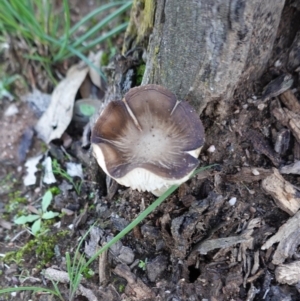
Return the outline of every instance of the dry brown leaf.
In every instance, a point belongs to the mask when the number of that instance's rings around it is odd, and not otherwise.
[[[75,97],[79,88],[86,76],[88,72],[88,67],[77,64],[70,68],[65,79],[60,82],[53,92],[51,99],[50,105],[42,116],[39,120],[35,127],[36,130],[41,139],[47,143],[55,139],[60,138],[65,131],[71,121],[73,113],[73,109]]]
[[[93,84],[102,90],[106,89],[105,88],[105,83],[103,79],[102,79],[100,75],[94,68],[90,67],[89,68],[89,75],[91,80]],[[100,61],[103,54],[103,51],[99,51],[95,54],[91,53],[89,56],[89,58],[94,65],[98,67],[100,67]]]

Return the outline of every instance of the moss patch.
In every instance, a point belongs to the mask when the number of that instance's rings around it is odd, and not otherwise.
[[[6,253],[5,257],[3,258],[3,262],[8,264],[13,262],[21,266],[23,266],[26,261],[32,260],[33,257],[37,261],[36,268],[41,269],[53,258],[55,254],[54,249],[60,240],[63,239],[69,235],[69,230],[64,230],[51,235],[47,233],[34,238],[27,243],[21,248],[19,250]],[[31,258],[28,260],[26,259]]]
[[[155,0],[134,0],[132,8],[130,17],[130,21],[125,34],[125,38],[122,52],[125,53],[129,50],[137,46],[142,46],[146,47],[147,45],[148,39],[147,39],[153,28],[154,22],[155,4]]]
[[[136,84],[137,86],[141,85],[141,84],[143,77],[143,76],[145,72],[146,65],[144,64],[143,64],[139,66],[138,67],[136,71]]]

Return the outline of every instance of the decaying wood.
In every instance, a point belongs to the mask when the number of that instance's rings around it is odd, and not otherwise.
[[[98,270],[99,268],[99,284],[102,285],[106,285],[108,280],[107,263],[107,258],[108,250],[106,250],[100,254],[99,257]]]
[[[127,265],[123,264],[120,264],[115,267],[114,271],[113,269],[114,273],[123,278],[125,278],[128,283],[125,289],[126,294],[132,296],[132,300],[143,300],[148,299],[153,300],[155,297],[155,295],[151,288],[148,287],[143,281],[130,271],[130,269]]]
[[[245,250],[250,247],[252,246],[253,239],[252,234],[254,230],[253,229],[257,227],[259,227],[261,220],[257,218],[250,221],[247,227],[240,235],[236,236],[222,238],[207,240],[195,245],[195,246],[192,253],[197,252],[201,254],[206,254],[210,251],[219,248],[227,248],[236,244],[241,243],[241,247],[244,243],[244,248]]]
[[[295,141],[294,144],[293,153],[295,161],[296,160],[300,160],[300,143],[297,141]]]
[[[285,153],[289,148],[290,144],[290,135],[291,137],[290,130],[285,128],[281,130],[277,133],[275,145],[274,148],[275,152],[281,155]]]
[[[293,70],[300,66],[300,31],[298,31],[290,48],[288,63],[288,65],[289,69]],[[300,3],[298,2],[297,2],[298,4]]]
[[[198,245],[196,249],[194,249],[194,251],[198,251],[201,254],[206,254],[210,251],[220,248],[227,248],[231,246],[235,245],[239,243],[242,243],[248,240],[248,238],[244,237],[242,235],[240,236],[236,236],[221,238],[209,240],[207,240]]]
[[[254,299],[256,295],[257,294],[258,294],[260,290],[256,288],[253,284],[252,282],[251,285],[251,286],[249,290],[248,289],[247,297],[246,301],[250,301],[254,300]]]
[[[263,154],[269,158],[276,167],[279,166],[280,161],[278,156],[271,146],[266,140],[263,135],[258,132],[254,130],[250,130],[245,133],[245,138],[249,140],[252,144],[253,148],[258,152]]]
[[[250,183],[262,180],[266,178],[268,176],[272,174],[272,170],[271,169],[267,169],[255,167],[242,167],[240,171],[234,175],[230,175],[226,176],[226,180],[228,181],[237,182],[243,182]]]
[[[280,95],[280,99],[281,101],[287,108],[295,113],[300,114],[300,103],[291,90],[288,90],[286,91]]]
[[[92,290],[86,288],[80,284],[78,287],[79,291],[80,289],[81,295],[82,295],[87,298],[88,301],[98,301],[98,299],[92,291]]]
[[[264,250],[268,249],[274,244],[279,242],[276,250],[273,256],[272,263],[276,265],[282,264],[287,258],[291,258],[297,252],[297,248],[300,243],[300,210],[294,216],[289,219],[286,223],[281,226],[276,234],[266,241],[264,245],[261,247],[263,251]]]
[[[295,188],[287,181],[282,177],[277,169],[273,167],[273,174],[264,179],[261,184],[263,189],[267,194],[271,195],[273,199],[278,207],[292,216],[297,212],[300,207],[300,201],[299,194]]]
[[[169,1],[156,1],[156,10],[154,28],[150,41],[146,70],[142,84],[155,83],[165,86],[177,95],[179,99],[188,99],[200,113],[209,101],[222,99],[229,100],[239,83],[258,78],[263,72],[271,53],[285,0],[263,1],[256,0],[250,1],[232,1],[228,0],[208,1],[204,0],[187,2],[179,0]]]
[[[190,249],[190,245],[191,241],[195,240],[197,247],[201,241],[204,237],[209,238],[213,236],[213,235],[223,223],[226,224],[226,221],[219,223],[215,228],[210,228],[209,233],[205,230],[211,222],[211,219],[218,214],[222,207],[225,201],[225,199],[222,195],[218,195],[214,192],[210,192],[208,196],[204,199],[193,202],[189,208],[189,210],[183,214],[175,218],[171,222],[171,228],[172,240],[172,245],[169,246],[173,255],[178,258],[183,259],[185,258]],[[195,254],[195,250],[191,252]],[[168,243],[168,240],[165,242]],[[223,243],[226,245],[226,242]]]
[[[272,81],[264,88],[261,101],[265,101],[273,97],[275,97],[281,94],[287,90],[291,87],[293,83],[293,79],[291,75],[292,74],[283,74],[281,75]]]
[[[300,174],[300,161],[297,161],[289,165],[284,166],[280,168],[280,172],[283,174]]]
[[[300,115],[297,114],[293,112],[286,108],[275,108],[272,112],[276,119],[291,130],[294,136],[298,143],[300,143]]]
[[[275,271],[276,280],[280,283],[284,284],[293,285],[294,285],[300,282],[300,261],[296,261],[287,264],[283,264],[277,267]]]

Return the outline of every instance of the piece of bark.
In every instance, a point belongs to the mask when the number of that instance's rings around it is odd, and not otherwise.
[[[277,154],[278,153],[280,155],[284,154],[289,148],[290,143],[290,139],[291,133],[290,135],[290,130],[286,128],[283,128],[277,135],[276,140],[274,148]]]
[[[275,276],[277,281],[282,284],[294,285],[300,282],[300,261],[297,261],[286,264],[283,264],[277,267],[275,271]]]
[[[121,277],[126,279],[127,283],[125,290],[126,293],[131,295],[132,296],[132,300],[146,300],[144,299],[154,300],[155,296],[155,293],[139,278],[134,274],[133,274],[128,266],[124,264],[120,264],[115,267],[114,271],[113,269],[114,273]]]
[[[108,281],[107,262],[108,264],[107,260],[108,250],[106,250],[100,254],[99,255],[98,269],[99,273],[99,284],[102,285],[106,285]],[[105,245],[104,243],[103,246]]]
[[[279,242],[276,250],[273,256],[272,263],[276,265],[282,264],[286,258],[291,258],[297,251],[298,246],[300,243],[300,210],[294,216],[290,218],[287,222],[280,227],[277,233],[267,240],[261,248],[263,250],[269,249],[272,245]]]
[[[298,31],[290,48],[289,56],[288,61],[288,68],[292,71],[294,71],[300,64],[300,31]],[[299,4],[299,2],[295,2],[298,4]]]
[[[258,132],[254,130],[249,130],[245,133],[244,134],[246,139],[247,139],[251,142],[254,149],[258,152],[263,154],[269,158],[276,167],[279,166],[280,161],[278,157],[278,156],[269,143],[264,137],[263,135]]]
[[[254,261],[251,271],[251,275],[257,274],[256,273],[258,270],[260,266],[259,261],[259,251],[255,251],[254,254]]]
[[[245,242],[249,239],[242,236],[233,236],[231,237],[219,238],[217,239],[207,240],[197,246],[197,249],[192,250],[194,251],[198,251],[201,254],[206,254],[210,251],[220,248],[227,248],[237,244]]]
[[[267,194],[271,195],[273,199],[278,207],[292,216],[297,212],[300,207],[300,199],[299,194],[295,188],[287,181],[282,177],[277,169],[273,167],[273,174],[269,176],[262,181],[262,188]]]
[[[225,177],[227,181],[236,182],[243,182],[250,183],[262,180],[263,179],[272,174],[272,170],[271,169],[267,169],[255,167],[242,167],[240,171],[237,173],[233,175],[229,175]]]
[[[294,144],[293,155],[294,153],[294,160],[300,160],[300,143],[297,141],[295,141]]]
[[[253,301],[255,297],[259,292],[260,290],[256,288],[253,284],[252,282],[251,285],[251,286],[249,290],[248,289],[247,297],[246,301]]]
[[[98,301],[98,299],[95,295],[91,289],[88,289],[83,286],[84,285],[79,284],[78,287],[78,288],[81,293],[81,295],[82,295],[87,298],[88,301]]]
[[[293,112],[286,108],[275,108],[272,112],[276,119],[291,130],[294,136],[298,143],[300,143],[300,115],[297,114]]]
[[[152,282],[154,282],[158,281],[158,279],[162,277],[165,272],[167,271],[168,263],[168,259],[166,256],[162,255],[158,255],[152,260],[147,263],[146,267],[146,271],[148,279]]]
[[[283,74],[273,80],[265,87],[264,88],[262,95],[262,101],[265,101],[273,97],[275,97],[281,94],[286,91],[291,87],[293,83],[293,79],[291,75],[292,74]]]
[[[300,161],[297,161],[293,163],[285,166],[282,166],[280,169],[280,173],[285,174],[300,174]]]
[[[210,251],[219,248],[227,248],[239,243],[247,245],[247,246],[252,245],[253,239],[252,235],[253,231],[253,229],[260,226],[261,219],[257,218],[256,219],[252,219],[249,223],[247,227],[242,233],[241,235],[229,237],[220,238],[216,239],[206,240],[195,245],[195,246],[192,251],[192,253],[198,252],[201,254],[206,254]]]
[[[292,90],[289,89],[280,95],[280,99],[281,101],[287,108],[295,113],[300,114],[300,103],[292,91]]]

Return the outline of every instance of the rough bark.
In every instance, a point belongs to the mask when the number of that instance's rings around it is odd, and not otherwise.
[[[200,0],[183,1],[179,0],[158,0],[156,4],[154,27],[149,43],[146,70],[142,84],[154,83],[163,85],[172,91],[181,99],[188,99],[200,113],[209,101],[222,99],[230,100],[236,87],[242,82],[259,78],[267,64],[271,54],[285,0],[262,1],[258,0],[216,0],[212,1]]]

